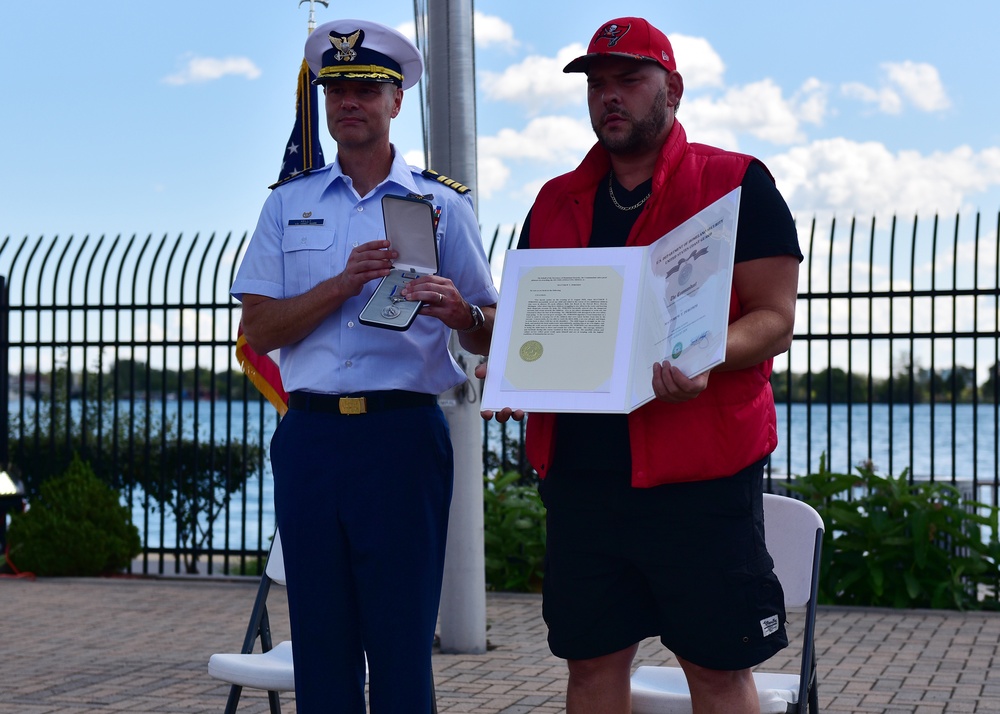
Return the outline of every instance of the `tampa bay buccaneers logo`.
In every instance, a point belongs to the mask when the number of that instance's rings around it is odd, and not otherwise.
[[[600,40],[607,40],[609,48],[614,47],[624,36],[630,30],[630,25],[621,25],[613,23],[602,27],[595,36],[593,42]]]

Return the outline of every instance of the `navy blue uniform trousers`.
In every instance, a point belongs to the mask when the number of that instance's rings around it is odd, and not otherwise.
[[[355,415],[288,410],[270,442],[276,518],[281,536],[287,583],[296,689],[296,707],[298,714],[364,714],[365,654],[369,670],[369,701],[372,714],[428,713],[431,709],[431,653],[439,603],[453,475],[453,455],[447,424],[438,405]]]

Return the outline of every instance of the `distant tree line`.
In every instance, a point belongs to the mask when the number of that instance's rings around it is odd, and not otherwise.
[[[977,385],[975,372],[971,367],[960,366],[931,370],[927,368],[905,364],[897,367],[890,378],[878,378],[832,366],[813,373],[792,373],[790,383],[787,371],[774,371],[770,382],[778,402],[853,403],[927,403],[935,402],[992,403],[1000,400],[999,362],[991,366],[987,380]],[[73,398],[125,399],[195,398],[228,400],[242,400],[246,395],[255,400],[259,395],[240,370],[224,370],[214,373],[202,367],[183,370],[163,370],[149,367],[144,363],[126,359],[115,362],[107,372],[86,371],[68,374],[64,368],[56,369],[54,380],[58,391],[64,390]],[[48,395],[53,381],[53,373],[37,375],[37,385],[26,386],[25,392],[30,396],[36,392]]]
[[[54,373],[46,372],[36,375],[25,385],[24,390],[29,397],[35,394],[50,395],[54,383],[56,391],[69,394],[70,398],[105,399],[113,398],[126,400],[150,398],[156,400],[163,397],[188,399],[196,398],[232,401],[242,400],[246,394],[255,399],[259,395],[240,370],[222,370],[214,373],[203,367],[181,370],[165,370],[153,368],[142,362],[125,359],[113,363],[109,370],[102,372],[90,370],[70,373],[64,368],[57,368]],[[18,390],[18,375],[11,375],[11,386]]]
[[[958,366],[937,370],[907,365],[897,368],[890,378],[871,378],[867,375],[849,372],[837,367],[832,367],[813,373],[793,373],[774,371],[770,382],[777,402],[849,403],[949,403],[953,401],[957,403],[995,403],[1000,395],[1000,385],[997,378],[1000,362],[990,368],[988,379],[978,386],[973,368]]]

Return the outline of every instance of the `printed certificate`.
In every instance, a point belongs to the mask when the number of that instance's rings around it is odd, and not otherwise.
[[[724,361],[740,192],[738,188],[646,247],[515,250],[506,253],[482,406],[493,411],[508,407],[529,411],[629,413],[652,399],[652,363],[667,360],[692,377]]]

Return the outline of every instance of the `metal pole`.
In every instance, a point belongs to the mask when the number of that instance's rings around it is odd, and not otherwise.
[[[9,418],[10,408],[9,355],[8,351],[9,337],[8,326],[9,304],[8,286],[6,277],[0,275],[0,373],[4,380],[3,388],[6,396],[4,400],[5,406],[0,416],[0,469],[5,470],[9,469]]]
[[[315,3],[319,3],[328,9],[329,5],[329,0],[300,0],[299,5],[300,7],[307,2],[309,3],[308,31],[309,35],[316,28],[315,13]]]
[[[440,615],[441,651],[449,653],[485,653],[486,647],[485,563],[483,529],[483,466],[478,384],[472,372],[479,359],[463,351],[454,335],[450,347],[457,360],[465,369],[469,381],[441,396],[440,402],[449,423],[455,455],[455,484],[450,517]],[[473,25],[472,0],[436,0],[428,3],[428,32],[427,75],[430,167],[472,188],[475,202],[477,174]]]

